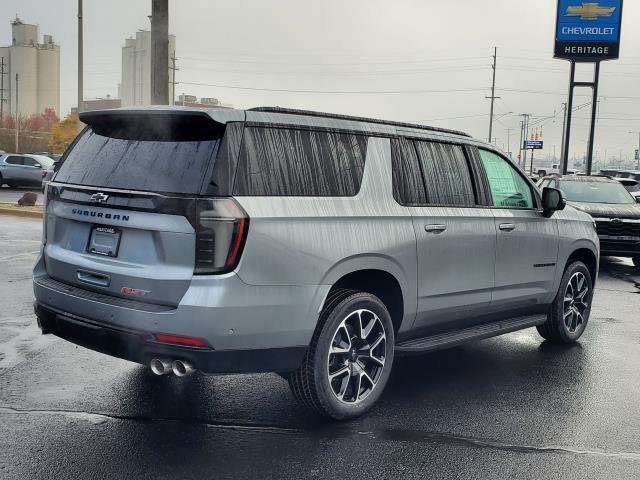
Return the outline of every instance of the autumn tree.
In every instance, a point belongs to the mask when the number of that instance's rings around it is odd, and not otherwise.
[[[78,117],[75,113],[70,113],[61,121],[53,124],[48,146],[50,152],[59,154],[63,153],[76,137],[78,132]]]

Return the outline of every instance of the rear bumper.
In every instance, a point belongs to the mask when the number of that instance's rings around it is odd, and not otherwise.
[[[297,347],[245,350],[219,351],[208,348],[197,348],[166,345],[154,342],[150,333],[114,327],[66,313],[36,302],[34,306],[40,328],[45,332],[50,333],[80,346],[112,356],[146,365],[154,358],[182,359],[190,361],[195,368],[206,373],[231,373],[284,372],[292,370],[301,364],[308,347]]]
[[[105,295],[56,281],[47,275],[41,256],[34,268],[33,288],[37,306],[36,311],[44,327],[56,335],[94,350],[141,363],[146,363],[154,356],[163,355],[192,361],[199,370],[214,373],[240,373],[293,370],[300,365],[315,329],[321,305],[330,287],[326,286],[258,286],[246,284],[235,274],[206,277],[195,277],[179,304],[175,307],[158,305]],[[172,346],[155,343],[152,336],[155,332],[204,339],[211,348],[207,350]]]

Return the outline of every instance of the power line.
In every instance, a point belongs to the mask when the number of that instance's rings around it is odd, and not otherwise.
[[[335,94],[352,94],[361,95],[376,94],[411,94],[434,93],[450,93],[473,92],[485,91],[487,88],[446,89],[439,89],[429,90],[425,89],[409,90],[395,90],[373,91],[359,91],[355,90],[349,91],[329,90],[283,89],[256,87],[251,87],[231,85],[215,84],[188,82],[180,82],[184,85],[200,86],[235,89],[243,90],[276,92],[293,93]]]

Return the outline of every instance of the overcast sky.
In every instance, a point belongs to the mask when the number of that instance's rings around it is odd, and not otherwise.
[[[521,113],[530,113],[543,129],[545,144],[544,156],[560,151],[562,117],[559,112],[566,97],[569,63],[552,59],[554,19],[556,4],[555,0],[457,0],[453,1],[417,0],[327,0],[319,1],[289,0],[170,0],[170,32],[176,35],[178,66],[176,92],[216,98],[240,108],[262,105],[277,105],[425,123],[464,130],[485,140],[488,134],[489,89],[491,82],[491,57],[494,45],[498,47],[497,92],[495,134],[498,146],[506,150],[509,135],[512,151],[518,148]],[[631,155],[639,138],[627,132],[640,128],[640,1],[626,1],[624,8],[620,61],[604,62],[601,71],[601,93],[596,144],[597,157]],[[86,0],[84,8],[85,42],[85,98],[115,96],[120,78],[121,49],[125,38],[149,26],[150,0]],[[40,24],[40,33],[52,34],[61,47],[61,108],[65,114],[76,102],[76,0],[1,0],[0,44],[10,44],[10,20],[17,13],[24,22]],[[586,150],[589,108],[583,108],[574,115],[572,153],[583,155]],[[589,102],[589,90],[579,90],[574,105]],[[589,80],[589,68],[580,68],[581,80]]]

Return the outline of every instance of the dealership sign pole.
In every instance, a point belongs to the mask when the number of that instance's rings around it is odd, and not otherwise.
[[[605,0],[598,2],[585,2],[578,0],[558,0],[554,57],[570,61],[570,76],[566,123],[562,156],[562,174],[566,174],[568,165],[572,111],[573,107],[573,93],[575,87],[591,87],[593,91],[591,122],[587,156],[587,174],[591,174],[593,156],[598,88],[601,61],[617,59],[619,55],[620,34],[622,14],[622,0]],[[575,82],[575,63],[594,63],[594,78],[592,82]]]

